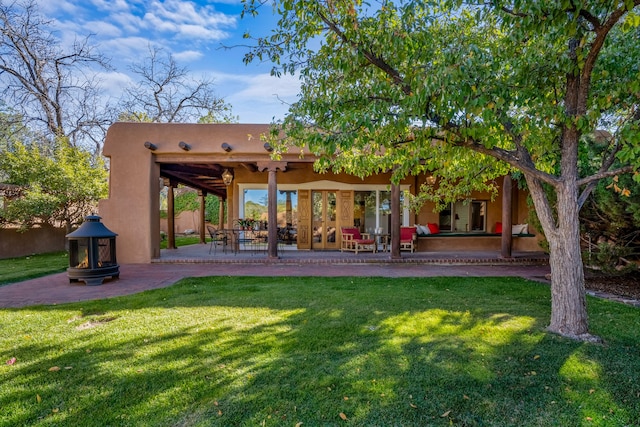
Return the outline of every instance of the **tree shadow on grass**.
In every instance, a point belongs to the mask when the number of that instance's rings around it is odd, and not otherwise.
[[[549,288],[523,281],[502,282],[496,279],[266,278],[206,278],[185,280],[173,287],[105,301],[28,309],[44,317],[60,312],[78,313],[55,331],[56,343],[18,342],[13,349],[21,363],[5,370],[10,390],[1,392],[0,407],[15,411],[1,416],[17,425],[53,422],[69,425],[296,425],[339,425],[347,420],[352,425],[546,425],[581,425],[587,418],[631,424],[639,422],[632,390],[626,389],[620,383],[634,380],[637,385],[640,354],[624,348],[627,342],[598,346],[570,341],[543,332],[548,316]],[[94,321],[94,327],[79,328]]]

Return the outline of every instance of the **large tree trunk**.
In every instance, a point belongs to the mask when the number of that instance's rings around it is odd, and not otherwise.
[[[558,213],[558,227],[547,238],[550,248],[550,253],[552,308],[549,330],[562,335],[580,338],[588,334],[588,317],[586,307],[585,285],[584,272],[580,246],[579,219],[577,201],[569,193],[575,192],[559,191],[557,203]]]
[[[557,198],[554,212],[538,177],[525,174],[538,215],[550,247],[551,287],[551,319],[548,330],[571,338],[592,341],[598,339],[589,335],[586,303],[584,269],[581,254],[579,221],[578,150],[581,133],[575,123],[578,117],[585,115],[586,106],[585,101],[588,84],[583,84],[578,73],[568,73],[565,96],[565,116],[572,119],[569,125],[562,128],[560,151],[560,176],[551,182]],[[576,58],[577,40],[570,40],[569,45],[570,57]]]
[[[551,286],[551,318],[548,330],[554,333],[580,340],[596,340],[588,332],[588,317],[586,307],[585,282],[583,264],[581,256],[579,225],[579,211],[577,199],[576,183],[563,183],[556,187],[557,203],[557,210],[556,215],[552,214],[549,202],[539,181],[528,175],[529,188],[548,242],[550,247]]]

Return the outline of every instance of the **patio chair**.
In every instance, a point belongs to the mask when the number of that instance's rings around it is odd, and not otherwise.
[[[400,250],[409,250],[412,254],[415,250],[417,238],[417,227],[400,227]]]
[[[210,225],[206,225],[207,229],[211,239],[209,254],[211,254],[212,248],[215,256],[217,246],[222,244],[223,248],[223,252],[226,253],[226,246],[228,242],[227,234],[224,231],[218,230],[214,227]]]
[[[358,254],[358,252],[368,251],[377,252],[377,247],[376,240],[370,237],[368,233],[361,233],[357,227],[342,227],[341,230],[342,235],[341,246],[341,252],[346,251],[352,251]]]

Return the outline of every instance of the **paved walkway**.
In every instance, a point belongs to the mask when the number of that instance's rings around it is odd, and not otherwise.
[[[161,258],[150,264],[126,264],[120,266],[120,278],[116,280],[107,279],[101,286],[87,286],[82,282],[70,283],[66,272],[8,285],[0,286],[0,308],[18,308],[27,306],[56,304],[113,297],[138,293],[146,290],[167,287],[186,277],[223,276],[365,276],[400,277],[468,276],[472,277],[491,276],[518,276],[533,280],[546,281],[545,277],[549,272],[548,265],[536,255],[533,260],[526,257],[516,257],[510,260],[500,260],[496,256],[480,253],[424,255],[404,254],[402,260],[390,260],[389,255],[369,254],[365,256],[335,252],[318,253],[302,252],[285,252],[281,259],[269,260],[264,256],[247,253],[235,255],[230,254],[213,257],[200,245],[192,248],[182,248],[172,251],[163,251]]]
[[[160,258],[149,264],[126,264],[120,266],[120,278],[116,280],[107,279],[101,286],[87,286],[82,282],[70,283],[66,272],[8,285],[0,286],[0,308],[18,308],[36,305],[47,305],[107,298],[138,293],[146,290],[167,287],[186,277],[225,276],[321,276],[328,277],[351,276],[408,277],[464,276],[469,277],[512,276],[548,283],[549,266],[545,254],[516,254],[510,259],[501,259],[497,254],[490,252],[467,252],[403,254],[400,260],[389,260],[389,254],[344,254],[336,251],[324,252],[284,251],[280,259],[270,260],[263,254],[248,252],[237,254],[225,253],[208,254],[208,246],[193,245],[170,251],[163,250]],[[640,301],[623,298],[599,292],[588,292],[596,297],[605,298],[640,307]]]

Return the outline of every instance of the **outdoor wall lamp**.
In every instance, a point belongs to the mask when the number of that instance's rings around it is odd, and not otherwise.
[[[232,173],[227,169],[225,169],[222,174],[221,176],[224,184],[227,186],[228,186],[232,183],[233,177]]]
[[[178,145],[179,145],[179,147],[185,151],[190,151],[191,149],[191,145],[188,144],[183,141],[180,141]]]
[[[157,145],[154,144],[148,141],[147,140],[144,144],[145,148],[150,149],[148,150],[154,151],[158,148]]]
[[[226,152],[228,152],[232,151],[232,147],[226,142],[225,142],[221,144],[221,148]]]
[[[272,152],[273,151],[273,147],[269,144],[271,143],[266,142],[264,145],[264,149],[268,152]]]
[[[428,185],[432,185],[436,183],[436,177],[432,175],[426,178],[426,181]]]

